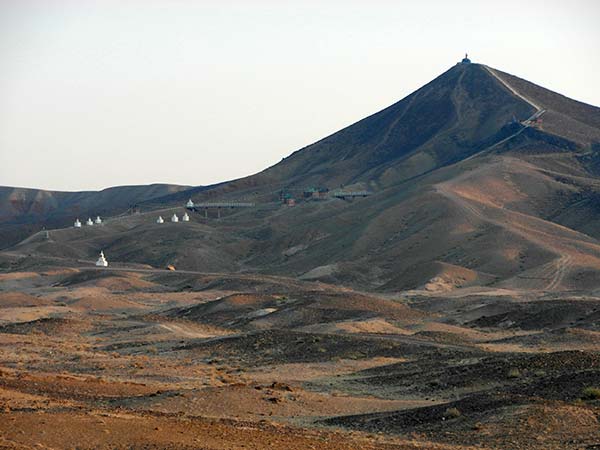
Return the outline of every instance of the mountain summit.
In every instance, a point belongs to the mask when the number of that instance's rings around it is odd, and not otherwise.
[[[196,214],[185,228],[157,227],[153,213],[142,214],[99,230],[65,230],[53,232],[52,244],[32,238],[17,246],[16,250],[91,259],[101,247],[111,258],[157,265],[172,262],[179,267],[209,271],[224,270],[257,271],[331,281],[378,290],[423,289],[446,290],[475,284],[509,288],[565,289],[598,287],[600,263],[599,220],[600,152],[600,109],[564,97],[524,80],[466,59],[395,104],[296,152],[262,173],[214,186],[193,188],[143,202],[142,210],[182,207],[190,196],[197,202],[252,201],[256,207],[226,212],[219,221]],[[369,197],[352,199],[331,195],[335,190],[368,192]],[[284,194],[295,199],[295,207],[280,204]],[[311,190],[329,191],[329,195],[311,196]],[[167,228],[176,238],[165,239]]]
[[[294,154],[281,166],[286,176],[327,176],[335,183],[349,184],[358,181],[381,181],[387,185],[463,159],[481,150],[495,141],[513,119],[527,119],[535,110],[531,105],[511,93],[494,77],[492,71],[478,64],[458,64],[402,100]]]

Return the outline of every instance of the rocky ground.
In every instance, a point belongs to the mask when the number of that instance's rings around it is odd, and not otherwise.
[[[442,296],[414,290],[397,296],[365,294],[331,285],[255,275],[206,275],[159,271],[98,270],[90,267],[73,268],[19,261],[4,262],[10,269],[0,273],[0,448],[17,448],[386,449],[456,449],[460,448],[533,449],[591,449],[600,447],[600,379],[600,299],[592,294],[476,289],[457,290]]]

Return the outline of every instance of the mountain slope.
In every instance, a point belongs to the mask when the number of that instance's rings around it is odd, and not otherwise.
[[[329,187],[360,182],[377,182],[385,186],[467,157],[495,141],[497,135],[506,132],[502,128],[515,117],[522,119],[529,117],[535,110],[530,105],[515,97],[488,74],[482,65],[456,65],[401,101],[338,132],[296,152],[282,162],[247,180],[255,183],[276,181],[303,186],[312,183],[321,183]]]
[[[0,186],[0,230],[2,230],[0,241],[0,248],[17,242],[25,237],[33,231],[37,231],[43,226],[51,227],[64,226],[72,223],[77,216],[82,220],[90,216],[100,215],[104,216],[122,213],[132,206],[151,199],[164,196],[170,193],[187,189],[190,187],[164,184],[153,184],[145,186],[123,186],[108,188],[101,191],[67,192]]]
[[[449,290],[459,286],[480,285],[547,290],[600,287],[600,248],[598,228],[600,189],[600,109],[577,102],[505,73],[477,64],[458,64],[401,101],[285,158],[282,162],[256,175],[213,186],[196,188],[147,201],[144,208],[182,207],[184,200],[193,195],[194,201],[247,200],[257,203],[255,208],[225,212],[221,221],[195,216],[192,221],[202,225],[205,235],[220,236],[212,242],[198,235],[185,242],[169,243],[167,229],[156,226],[153,213],[138,218],[128,226],[146,234],[142,243],[116,225],[95,242],[72,230],[55,235],[53,245],[38,240],[20,245],[21,250],[60,254],[66,246],[80,255],[92,256],[101,245],[115,260],[130,260],[158,265],[163,263],[165,252],[179,267],[255,271],[291,275],[389,291],[418,288]],[[348,189],[369,189],[373,195],[352,201],[330,198],[320,201],[302,200],[302,189],[312,186],[336,189],[343,185]],[[299,200],[294,208],[281,206],[277,195],[284,188]],[[159,253],[149,251],[149,243],[160,246]]]

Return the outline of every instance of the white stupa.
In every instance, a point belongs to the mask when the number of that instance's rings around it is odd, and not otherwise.
[[[74,223],[74,227],[77,228],[81,228],[82,226],[82,225],[78,218],[77,218],[75,222]]]
[[[185,222],[189,222],[190,218],[188,214],[187,213],[187,212],[183,215],[182,220]]]
[[[187,203],[186,206],[188,208],[193,208],[194,206],[194,202],[190,199],[192,198],[190,198]]]
[[[103,251],[101,251],[98,259],[96,262],[96,266],[103,267],[107,267],[108,265],[108,263],[104,255]]]
[[[101,220],[100,216],[97,216],[95,220],[96,225],[97,224],[101,224],[102,222],[102,218]]]
[[[86,220],[86,225],[91,226],[93,225],[93,222],[91,218],[88,218],[87,222]]]
[[[164,223],[164,218],[163,220],[162,216],[159,216],[157,220],[156,219],[156,223],[160,224]]]
[[[173,223],[179,222],[179,220],[178,216],[174,213],[172,217],[171,218],[171,222],[175,222]]]

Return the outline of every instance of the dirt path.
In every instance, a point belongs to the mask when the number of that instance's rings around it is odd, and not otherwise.
[[[191,338],[208,338],[216,336],[214,333],[202,332],[191,329],[191,327],[186,327],[178,324],[168,323],[161,323],[159,326],[175,334],[180,335]]]
[[[419,95],[415,93],[412,98],[411,98],[406,106],[403,110],[393,122],[389,126],[380,142],[375,145],[372,151],[374,153],[380,148],[387,143],[391,134],[393,130],[397,125],[404,117],[407,112],[411,107],[415,100]]]
[[[546,112],[540,106],[521,94],[502,78],[490,67],[483,65],[484,69],[486,70],[506,88],[514,95],[537,110],[527,119],[521,123],[522,127],[518,131],[513,134],[478,152],[463,160],[463,162],[487,153],[524,132],[526,129],[530,127],[530,121],[531,121],[540,117]]]
[[[44,255],[38,258],[42,261],[52,261],[59,262],[58,266],[71,269],[96,271],[115,272],[127,272],[157,274],[183,274],[209,276],[219,276],[223,275],[222,273],[187,270],[176,270],[174,271],[166,269],[150,268],[140,268],[141,262],[136,266],[129,266],[125,263],[117,261],[111,264],[107,267],[99,267],[95,265],[95,260],[91,260],[73,259],[61,257]],[[24,259],[25,258],[32,258],[37,256],[11,251],[0,251],[0,255],[5,255],[11,257]],[[289,281],[291,278],[275,275],[260,275],[260,279],[264,280],[281,281]],[[233,275],[242,279],[255,279],[256,275],[248,274],[234,273]]]
[[[554,290],[560,286],[565,276],[569,269],[572,264],[573,259],[571,255],[565,254],[553,262],[555,263],[555,268],[554,273],[549,283],[544,290],[550,291]]]
[[[506,209],[502,207],[486,206],[490,213],[486,214],[483,210],[483,206],[475,206],[473,201],[468,200],[455,191],[448,183],[440,183],[435,186],[437,192],[459,206],[466,212],[477,219],[508,230],[541,247],[556,254],[557,258],[552,264],[552,269],[547,277],[550,281],[543,290],[555,290],[560,287],[569,271],[574,264],[575,257],[581,253],[577,246],[585,245],[591,247],[590,250],[600,254],[600,246],[592,243],[583,243],[573,238],[561,237],[560,234],[566,231],[577,233],[559,225],[531,216]],[[492,213],[499,215],[502,219],[493,218]],[[556,234],[552,233],[552,228],[556,228]]]
[[[523,127],[513,134],[478,152],[461,161],[463,162],[468,161],[476,157],[481,156],[489,152],[495,148],[514,138],[524,132],[530,125],[523,125]]]
[[[495,70],[483,64],[484,69],[485,69],[514,95],[521,99],[536,109],[538,112],[543,110],[540,106],[532,101],[528,98],[524,96],[515,89],[507,82],[496,73]]]

